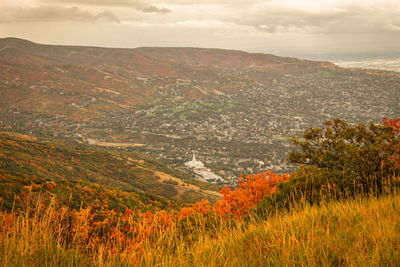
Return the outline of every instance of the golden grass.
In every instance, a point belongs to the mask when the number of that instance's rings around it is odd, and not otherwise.
[[[92,250],[86,250],[79,245],[79,233],[75,233],[68,248],[64,237],[60,234],[64,229],[57,229],[57,222],[53,221],[52,213],[56,212],[54,207],[50,207],[42,214],[35,214],[31,220],[22,215],[17,215],[13,229],[7,228],[7,215],[0,218],[0,263],[4,266],[175,266],[339,266],[400,266],[400,195],[396,193],[383,197],[360,197],[354,200],[324,203],[320,206],[307,206],[288,213],[279,213],[262,222],[253,215],[247,220],[219,221],[209,217],[195,216],[174,224],[166,231],[153,236],[140,245],[135,252],[123,247],[118,247],[117,240],[111,249],[101,245]],[[80,223],[85,226],[84,216]]]
[[[284,215],[277,215],[263,223],[249,224],[248,228],[229,232],[215,240],[208,240],[192,250],[197,254],[193,257],[196,265],[243,266],[277,265],[282,266],[294,265],[313,266],[358,266],[362,265],[373,266],[385,265],[394,266],[399,266],[400,262],[400,199],[399,195],[377,199],[361,199],[344,202],[328,203],[318,207],[310,207]]]

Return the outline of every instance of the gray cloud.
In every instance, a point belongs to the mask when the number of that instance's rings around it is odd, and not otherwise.
[[[383,27],[384,30],[391,32],[400,32],[400,24],[385,24]]]
[[[246,6],[248,7],[255,3],[260,2],[260,0],[200,0],[196,1],[180,0],[162,0],[164,1],[159,1],[161,2],[169,4],[181,5],[185,6],[190,5],[201,5],[214,4],[218,4],[230,6]]]
[[[72,3],[80,5],[100,6],[103,7],[123,7],[132,8],[139,11],[147,13],[154,13],[165,14],[171,12],[171,10],[164,8],[160,8],[154,5],[135,0],[43,0],[43,2],[52,3],[57,3],[70,4]]]
[[[261,32],[274,33],[307,33],[311,34],[350,33],[371,33],[384,31],[391,32],[396,32],[400,30],[400,18],[397,11],[389,6],[370,6],[350,5],[345,4],[321,10],[308,10],[303,8],[289,7],[284,7],[273,5],[267,5],[261,8],[240,11],[236,14],[229,14],[222,19],[238,25],[250,26]]]
[[[40,22],[63,21],[97,21],[120,22],[119,18],[113,13],[109,11],[105,11],[98,13],[92,13],[77,7],[44,6],[40,6],[38,7],[25,7],[9,8],[6,13],[5,10],[0,11],[0,22]]]
[[[125,47],[142,46],[192,46],[230,48],[264,52],[273,51],[282,55],[295,55],[300,51],[305,54],[332,52],[339,53],[353,52],[390,51],[399,51],[400,35],[400,6],[398,0],[351,0],[307,0],[201,0],[197,1],[185,0],[0,0],[0,22],[8,22],[6,27],[0,27],[0,36],[23,36],[33,40],[51,43],[68,43]],[[117,22],[122,23],[103,23],[99,26],[98,21]],[[58,33],[67,28],[62,36]],[[72,33],[67,38],[65,32]],[[94,23],[81,23],[89,21]]]
[[[242,25],[251,26],[259,30],[271,33],[286,32],[295,32],[310,31],[310,29],[313,31],[320,30],[327,24],[331,23],[347,15],[342,13],[323,14],[319,13],[314,13],[302,10],[283,9],[279,8],[274,10],[264,10],[251,14],[247,14],[241,18],[237,19],[232,19],[232,22]]]

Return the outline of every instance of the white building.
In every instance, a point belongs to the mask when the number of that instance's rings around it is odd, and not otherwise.
[[[204,166],[204,165],[201,161],[197,160],[194,153],[193,152],[193,157],[191,161],[185,163],[185,166],[194,170],[192,171],[198,176],[197,178],[202,181],[216,180],[214,181],[216,181],[220,179],[222,180],[220,176],[219,176],[213,172],[208,168]]]
[[[204,164],[200,161],[196,160],[195,154],[193,152],[193,157],[191,161],[185,163],[185,167],[186,166],[190,168],[196,169],[200,168],[204,168]]]

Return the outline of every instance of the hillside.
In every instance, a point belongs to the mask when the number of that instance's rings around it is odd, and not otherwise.
[[[295,70],[302,72],[312,71],[316,69],[327,68],[337,68],[334,64],[327,62],[308,61],[291,58],[280,57],[269,54],[265,54],[249,53],[241,51],[217,49],[193,48],[166,48],[148,47],[129,49],[72,46],[46,45],[34,43],[27,40],[15,38],[4,38],[0,40],[0,58],[4,60],[22,64],[43,66],[48,65],[74,65],[112,71],[131,71],[137,74],[147,74],[147,77],[168,73],[177,75],[184,70],[184,65],[194,68],[202,66],[208,66],[227,69],[262,69],[269,70],[273,72],[292,72]],[[176,68],[179,66],[183,68]]]
[[[192,158],[193,152],[208,167],[228,182],[242,174],[262,172],[268,169],[278,172],[289,172],[294,168],[286,164],[285,159],[291,147],[286,138],[300,133],[312,125],[322,124],[325,120],[340,117],[352,123],[379,122],[384,117],[400,117],[399,97],[400,74],[391,72],[367,70],[347,70],[329,63],[228,50],[196,48],[159,48],[153,47],[129,49],[44,45],[14,38],[0,39],[0,129],[37,136],[71,138],[87,143],[106,143],[115,148],[120,144],[138,144],[124,148],[147,154],[185,172],[190,173],[183,165]]]
[[[114,49],[91,47],[57,46],[36,44],[25,40],[13,38],[0,39],[0,80],[13,91],[2,91],[2,109],[11,108],[20,111],[34,111],[40,114],[60,115],[75,120],[86,120],[95,116],[104,116],[111,112],[119,112],[143,104],[149,104],[154,98],[169,92],[159,92],[160,87],[147,83],[147,79],[158,78],[160,83],[171,83],[174,79],[189,80],[196,80],[201,89],[185,88],[181,93],[191,99],[210,94],[218,94],[214,90],[229,91],[240,78],[233,74],[227,73],[223,70],[251,70],[275,73],[298,72],[308,72],[323,69],[336,68],[333,64],[298,60],[293,58],[282,58],[270,55],[245,53],[238,51],[192,48],[156,48]],[[223,88],[217,88],[212,82],[221,80],[227,83]],[[164,80],[163,76],[172,81]]]
[[[139,153],[128,153],[111,151],[78,143],[73,141],[41,140],[29,136],[12,133],[0,133],[0,194],[3,207],[10,210],[16,197],[18,199],[17,204],[22,204],[27,198],[31,190],[35,192],[45,192],[64,202],[68,202],[70,198],[74,201],[73,207],[78,209],[82,201],[84,206],[99,202],[117,210],[144,208],[153,201],[160,202],[158,206],[166,206],[167,200],[182,200],[188,202],[198,201],[202,198],[213,200],[218,199],[219,195],[212,186],[195,180],[169,168],[157,161]]]
[[[288,214],[279,214],[267,221],[260,223],[250,223],[234,231],[221,231],[214,239],[206,234],[198,238],[191,247],[177,253],[172,257],[166,255],[152,257],[153,262],[163,262],[164,266],[190,263],[196,265],[221,266],[219,265],[236,266],[301,265],[306,266],[338,266],[342,265],[355,266],[379,266],[386,265],[397,266],[400,262],[400,212],[399,214],[400,200],[399,194],[379,199],[358,199],[354,201],[328,203],[318,207],[307,207]],[[184,249],[184,243],[177,244]]]
[[[50,215],[30,221],[22,217],[13,218],[0,215],[0,234],[4,234],[0,242],[0,254],[3,260],[3,266],[19,265],[52,266],[66,265],[71,266],[117,266],[135,264],[139,266],[206,266],[264,266],[275,265],[328,266],[398,266],[400,257],[400,196],[396,194],[378,198],[358,198],[352,201],[325,203],[320,206],[308,207],[288,213],[279,213],[267,221],[231,222],[210,229],[211,222],[204,218],[197,218],[191,221],[192,225],[181,224],[174,227],[165,234],[153,237],[154,240],[143,244],[143,250],[132,251],[129,247],[120,247],[115,251],[105,249],[102,245],[90,254],[80,252],[79,245],[73,247],[59,246],[64,243],[59,230],[52,233],[49,221]],[[89,218],[83,210],[80,215],[83,219],[80,224],[84,236]],[[11,229],[13,219],[20,224]],[[191,232],[182,237],[182,231],[186,229]],[[122,238],[111,242],[124,242]],[[82,238],[78,232],[75,236]]]
[[[5,211],[0,211],[0,257],[6,266],[15,265],[119,266],[123,265],[154,266],[177,266],[196,265],[224,266],[305,265],[309,266],[342,265],[395,265],[399,264],[400,184],[399,140],[400,119],[385,119],[382,124],[350,125],[340,119],[325,122],[325,128],[309,128],[295,144],[302,149],[289,155],[289,160],[296,163],[307,162],[291,174],[279,174],[268,171],[239,178],[235,187],[223,187],[220,192],[221,198],[214,202],[203,199],[191,204],[182,204],[141,192],[136,187],[149,191],[160,189],[161,195],[192,186],[180,184],[178,179],[171,176],[180,174],[147,157],[133,152],[101,149],[71,140],[43,140],[17,133],[4,133],[0,148],[2,174],[0,192],[7,199],[0,199]],[[84,177],[86,181],[64,179],[62,175],[74,177]],[[160,182],[175,186],[167,188],[160,186]],[[10,192],[15,202],[10,209]],[[198,194],[213,192],[199,190]],[[129,185],[133,190],[124,191]],[[167,197],[179,197],[179,193]],[[212,187],[208,183],[202,187]]]

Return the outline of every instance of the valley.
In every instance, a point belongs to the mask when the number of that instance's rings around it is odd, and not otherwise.
[[[265,54],[253,54],[237,51],[189,48],[154,48],[116,49],[41,45],[18,39],[8,38],[0,40],[0,129],[49,138],[73,140],[89,144],[96,144],[112,150],[141,152],[162,161],[171,167],[193,176],[192,171],[183,165],[190,160],[193,154],[223,180],[213,182],[221,185],[233,183],[240,174],[262,172],[268,169],[280,173],[292,171],[295,166],[288,165],[285,160],[292,147],[288,139],[291,135],[298,135],[310,126],[321,125],[325,120],[340,117],[352,123],[380,122],[383,117],[400,117],[400,74],[386,71],[354,69],[344,69],[327,62],[317,62],[278,57]]]

